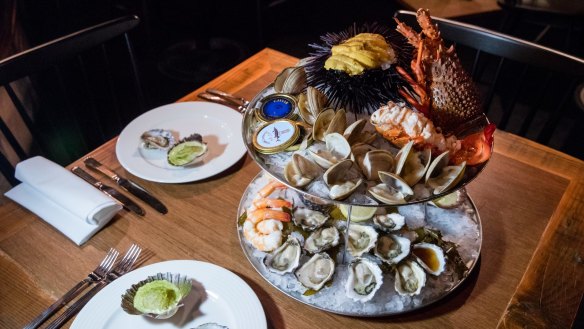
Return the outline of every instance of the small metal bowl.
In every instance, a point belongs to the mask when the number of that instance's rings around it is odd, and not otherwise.
[[[139,282],[131,286],[122,296],[121,307],[127,313],[133,315],[143,315],[157,319],[166,319],[172,317],[177,312],[179,308],[183,306],[183,301],[190,293],[192,286],[192,280],[183,275],[170,273],[159,273],[153,276],[150,276],[146,279]],[[144,313],[134,307],[134,299],[138,289],[148,283],[159,280],[165,280],[175,285],[179,290],[181,294],[181,298],[178,300],[177,304],[161,313]]]

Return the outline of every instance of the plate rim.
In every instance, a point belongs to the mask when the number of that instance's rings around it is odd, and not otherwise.
[[[243,293],[248,293],[245,305],[250,306],[249,310],[257,310],[257,314],[246,314],[245,319],[254,319],[254,323],[250,322],[241,328],[250,328],[267,329],[267,321],[265,312],[259,298],[248,283],[243,280],[240,276],[228,269],[212,263],[196,260],[178,259],[176,260],[168,260],[150,264],[136,269],[117,279],[97,293],[81,310],[75,318],[71,325],[70,329],[85,328],[86,322],[99,315],[94,309],[103,309],[103,307],[98,307],[89,309],[96,300],[108,292],[115,293],[115,291],[127,286],[129,288],[131,284],[139,281],[139,278],[134,278],[134,276],[138,276],[142,277],[160,272],[173,272],[172,267],[192,267],[192,273],[203,270],[210,270],[220,272],[226,275],[234,283],[238,284],[243,291],[238,295],[243,296]],[[85,314],[94,314],[94,317],[89,317]],[[225,285],[229,282],[222,281],[221,285]],[[197,276],[193,275],[192,279],[198,280]],[[239,299],[236,304],[241,304]],[[206,282],[201,282],[204,286]],[[165,268],[163,270],[157,268]],[[132,281],[127,283],[125,281]]]
[[[121,166],[130,173],[135,176],[149,181],[161,183],[183,183],[199,181],[209,178],[221,173],[229,168],[239,161],[246,153],[245,144],[241,137],[241,125],[240,123],[243,118],[242,114],[227,106],[220,104],[210,102],[198,101],[187,101],[165,104],[147,111],[135,118],[124,127],[116,139],[115,152],[116,157]],[[215,166],[217,169],[212,170],[210,174],[206,174],[200,177],[192,177],[192,175],[187,175],[175,178],[162,177],[156,175],[146,174],[135,168],[135,164],[129,163],[127,157],[122,149],[121,142],[129,137],[123,136],[135,125],[149,116],[160,115],[159,112],[170,111],[197,111],[210,110],[202,107],[213,107],[210,112],[219,112],[223,116],[228,118],[228,120],[223,119],[222,122],[229,122],[234,121],[228,127],[233,133],[233,140],[228,144],[234,144],[233,149],[229,152],[223,154],[228,154],[230,161],[225,162],[223,166]],[[139,147],[138,141],[136,146]],[[145,164],[148,161],[144,160]],[[164,171],[164,169],[159,170]]]

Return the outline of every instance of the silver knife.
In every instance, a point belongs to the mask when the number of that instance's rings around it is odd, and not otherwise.
[[[139,215],[143,216],[145,213],[143,209],[133,201],[124,195],[120,192],[113,188],[104,184],[77,166],[71,169],[72,172],[104,193],[109,196],[115,199],[119,202],[126,208],[134,212]]]
[[[156,198],[153,196],[141,186],[134,182],[128,179],[122,177],[115,173],[115,172],[99,162],[99,161],[91,157],[89,157],[83,160],[86,166],[99,172],[107,176],[115,182],[124,189],[142,200],[159,212],[165,215],[168,211],[167,207],[163,204]]]

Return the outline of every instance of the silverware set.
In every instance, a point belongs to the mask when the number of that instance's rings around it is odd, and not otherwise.
[[[142,186],[135,182],[119,175],[111,169],[101,163],[92,157],[88,157],[83,160],[86,167],[107,177],[125,190],[138,198],[162,214],[166,214],[168,211],[167,207]],[[141,216],[145,216],[145,212],[142,207],[132,200],[116,189],[103,183],[81,168],[77,166],[71,169],[72,172],[104,193],[118,201],[127,209]]]
[[[110,249],[100,264],[82,280],[40,314],[28,324],[23,329],[32,329],[37,328],[46,321],[54,314],[60,310],[76,297],[93,285],[91,289],[81,296],[60,315],[45,327],[53,329],[59,328],[69,320],[73,316],[78,313],[85,304],[98,292],[108,284],[131,270],[135,264],[142,250],[138,245],[133,244],[126,252],[122,259],[116,262],[119,252],[113,248]]]

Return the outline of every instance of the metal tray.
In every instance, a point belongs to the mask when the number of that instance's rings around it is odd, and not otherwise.
[[[240,201],[236,223],[237,231],[244,254],[255,269],[266,281],[289,297],[315,308],[329,312],[352,316],[371,317],[392,315],[410,312],[437,302],[451,293],[465,280],[474,268],[480,255],[482,240],[482,226],[477,209],[472,200],[463,189],[464,201],[459,207],[452,209],[443,209],[424,204],[400,206],[399,211],[406,216],[406,224],[411,225],[415,224],[420,225],[420,212],[424,221],[422,226],[439,230],[443,235],[444,239],[455,243],[462,260],[468,268],[461,277],[453,273],[453,262],[447,262],[446,271],[437,277],[428,274],[427,281],[420,295],[412,297],[404,297],[397,294],[394,288],[394,279],[390,272],[384,272],[383,284],[372,300],[366,303],[356,302],[346,297],[344,287],[346,276],[346,265],[341,264],[340,258],[336,256],[337,264],[331,285],[310,296],[303,295],[305,290],[292,273],[281,275],[269,272],[262,262],[266,253],[257,250],[244,238],[239,220],[257,193],[271,178],[266,172],[260,172],[249,184]],[[292,198],[300,197],[295,190],[287,190]],[[344,243],[340,242],[339,253],[345,253]],[[303,252],[301,264],[310,258]]]
[[[254,110],[261,106],[261,100],[267,96],[275,93],[272,83],[255,96],[249,103],[246,109],[243,113],[242,128],[242,132],[244,143],[252,159],[265,171],[282,183],[304,195],[320,199],[330,203],[351,205],[373,207],[379,207],[379,203],[367,194],[365,186],[361,186],[352,196],[345,200],[333,200],[323,193],[318,185],[322,186],[325,183],[320,178],[311,183],[304,189],[291,186],[284,177],[282,166],[273,164],[289,160],[294,152],[281,152],[277,154],[271,155],[262,154],[255,149],[253,145],[253,137],[256,130],[262,123],[255,118]],[[488,161],[476,166],[467,166],[463,177],[455,187],[440,194],[420,195],[414,199],[408,200],[405,205],[423,203],[446,195],[465,186],[477,177],[484,169]],[[488,124],[488,119],[484,116],[460,130],[461,137],[476,131]],[[389,150],[396,154],[398,150],[389,148],[389,143],[387,143]],[[348,118],[350,122],[355,121],[355,118]],[[349,112],[346,117],[352,116]],[[380,136],[378,140],[383,140]]]

